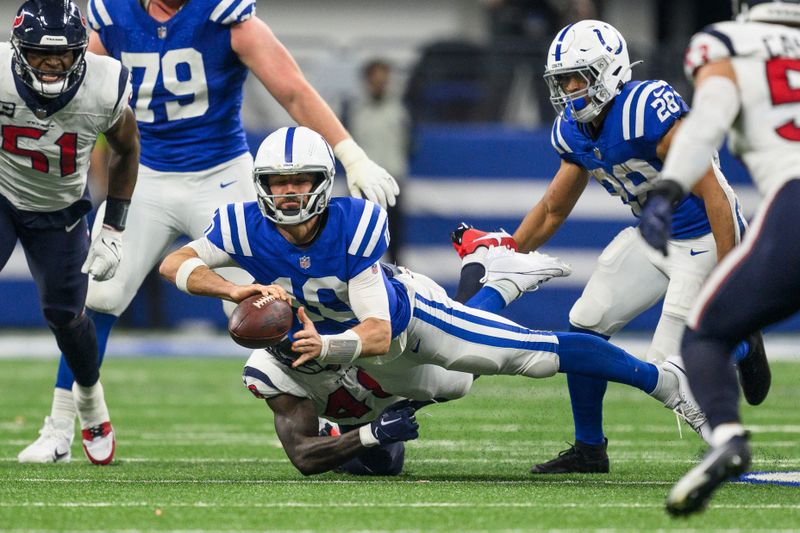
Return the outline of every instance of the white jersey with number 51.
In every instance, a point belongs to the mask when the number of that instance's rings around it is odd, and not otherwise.
[[[741,101],[741,110],[731,130],[729,140],[731,151],[742,158],[762,194],[792,178],[800,177],[800,30],[783,25],[752,22],[722,22],[707,27],[693,37],[686,54],[685,67],[690,79],[697,69],[707,63],[726,59],[730,59],[736,75]]]
[[[81,198],[85,190],[90,154],[98,135],[110,129],[119,119],[127,106],[131,88],[127,70],[116,60],[87,53],[84,79],[77,89],[46,103],[57,108],[61,104],[55,100],[63,99],[64,105],[47,117],[33,100],[23,98],[12,73],[13,51],[9,43],[0,43],[0,71],[7,74],[0,77],[0,194],[19,210],[38,212],[51,212],[66,208]]]

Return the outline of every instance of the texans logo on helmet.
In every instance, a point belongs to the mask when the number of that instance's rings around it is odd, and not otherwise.
[[[25,16],[24,13],[16,16],[13,24],[13,28],[15,28],[19,27],[22,23],[24,19]]]

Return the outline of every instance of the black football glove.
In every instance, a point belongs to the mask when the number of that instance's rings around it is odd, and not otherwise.
[[[404,407],[398,408],[393,405],[386,408],[383,412],[377,419],[370,423],[370,431],[374,438],[382,445],[396,442],[413,440],[419,437],[418,430],[419,426],[415,417],[415,410],[411,407]]]
[[[661,251],[663,255],[667,256],[667,244],[671,236],[672,228],[672,213],[674,208],[684,196],[682,188],[678,183],[672,180],[665,179],[659,182],[649,194],[641,213],[639,229],[645,241],[652,247]]]

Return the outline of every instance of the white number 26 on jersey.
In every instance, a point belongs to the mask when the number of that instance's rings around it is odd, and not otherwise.
[[[184,48],[167,51],[161,58],[158,53],[121,53],[121,62],[129,69],[144,69],[144,74],[136,96],[135,113],[138,121],[148,123],[155,122],[155,113],[150,107],[156,83],[161,72],[164,88],[173,95],[180,97],[193,96],[193,101],[187,104],[174,100],[165,102],[167,118],[170,121],[191,118],[203,115],[208,110],[208,89],[202,54],[193,48]],[[178,65],[185,65],[189,73],[188,79],[180,80],[178,74]]]

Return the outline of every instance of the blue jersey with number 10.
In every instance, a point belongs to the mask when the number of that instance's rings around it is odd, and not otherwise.
[[[240,114],[243,84],[248,70],[231,47],[231,26],[252,17],[255,11],[255,0],[191,0],[167,22],[158,22],[147,13],[138,0],[89,0],[87,12],[90,23],[110,55],[119,60],[131,71],[133,94],[131,105],[134,109],[141,134],[141,163],[158,171],[190,172],[204,170],[228,161],[248,151]]]
[[[362,199],[346,198],[333,198],[323,218],[323,228],[310,246],[298,247],[288,242],[278,231],[275,225],[263,216],[256,202],[239,203],[222,206],[215,212],[211,226],[206,231],[206,238],[214,245],[228,254],[259,283],[280,285],[291,295],[293,306],[303,305],[320,334],[338,334],[359,324],[350,306],[347,282],[369,267],[382,276],[387,290],[393,338],[401,334],[408,326],[411,311],[406,289],[397,279],[387,277],[377,263],[387,249],[389,238],[386,212],[374,203]],[[291,332],[303,329],[296,317]]]

